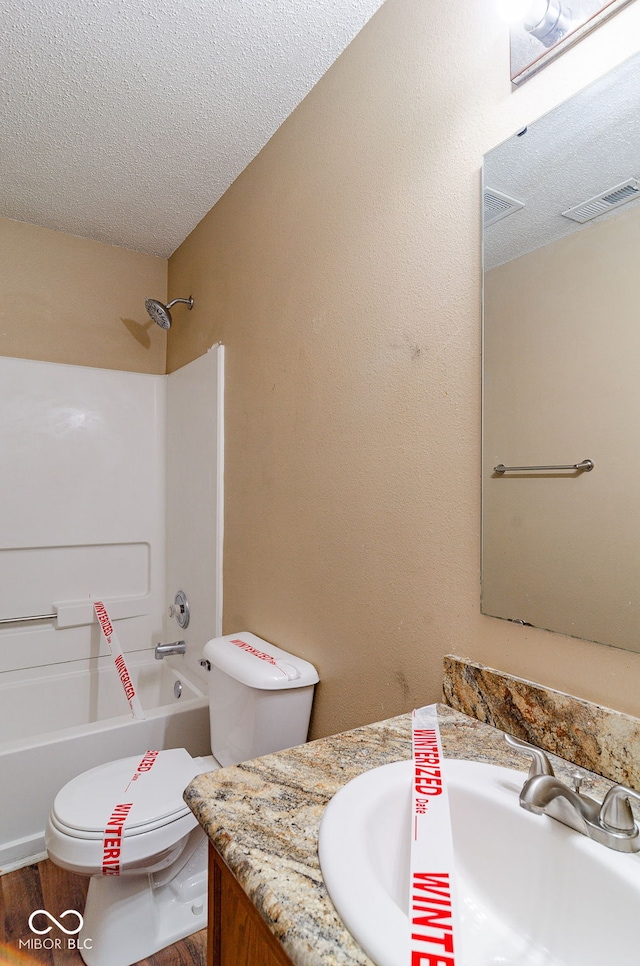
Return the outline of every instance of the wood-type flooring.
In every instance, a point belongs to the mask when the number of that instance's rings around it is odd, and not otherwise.
[[[55,917],[67,910],[83,910],[89,879],[60,869],[47,859],[36,864],[0,876],[0,965],[5,966],[83,966],[83,961],[78,950],[66,948],[66,936],[59,949],[30,949],[26,946],[20,947],[20,940],[34,939],[28,923],[31,913],[38,909],[46,909]],[[206,966],[206,930],[203,930],[139,962],[139,966]],[[50,936],[62,934],[53,926]]]

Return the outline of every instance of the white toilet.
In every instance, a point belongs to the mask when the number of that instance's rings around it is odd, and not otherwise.
[[[192,758],[184,748],[150,752],[102,765],[83,773],[64,786],[55,798],[44,839],[51,860],[65,869],[91,877],[81,930],[74,941],[87,966],[129,966],[206,926],[207,838],[183,799],[184,788],[198,774],[288,748],[306,741],[317,671],[312,665],[246,632],[212,640],[204,647],[204,657],[211,663],[209,694],[212,758]]]

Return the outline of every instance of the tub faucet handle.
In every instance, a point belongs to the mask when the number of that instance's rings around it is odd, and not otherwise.
[[[528,778],[530,779],[540,775],[554,776],[554,772],[551,764],[545,752],[539,748],[513,736],[505,733],[505,741],[512,747],[529,755],[532,759],[528,774]]]

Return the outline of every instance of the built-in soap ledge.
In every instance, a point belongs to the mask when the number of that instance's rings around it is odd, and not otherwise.
[[[73,627],[91,625],[95,619],[93,600],[88,600],[61,602],[53,603],[51,612],[13,617],[0,618],[0,625],[6,625],[10,628],[14,625],[33,624],[51,621],[58,630]],[[143,596],[103,599],[102,601],[113,621],[143,616],[149,614],[150,595]]]
[[[54,623],[58,629],[92,624],[96,618],[92,599],[86,600],[57,602],[53,604],[53,610],[55,614]],[[112,621],[122,620],[146,615],[150,612],[151,598],[149,594],[143,596],[102,598],[101,599]]]

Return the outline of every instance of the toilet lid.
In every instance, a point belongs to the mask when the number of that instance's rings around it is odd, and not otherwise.
[[[122,831],[123,836],[138,834],[177,819],[190,811],[181,796],[185,788],[198,772],[198,765],[185,749],[172,749],[158,752],[154,751],[101,765],[83,773],[64,786],[55,798],[52,815],[57,824],[84,838],[103,837],[107,828],[114,823],[113,814],[120,815],[114,822],[121,824],[125,815]]]

